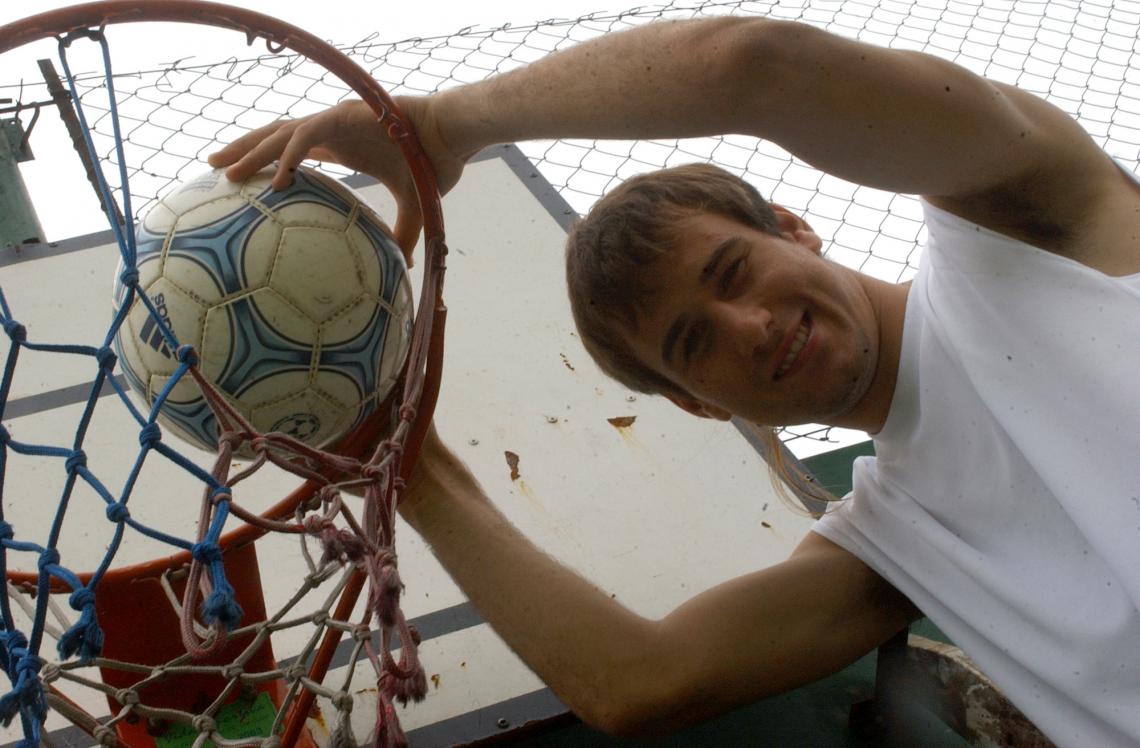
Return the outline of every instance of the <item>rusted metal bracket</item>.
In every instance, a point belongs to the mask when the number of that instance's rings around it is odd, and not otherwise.
[[[907,736],[918,707],[932,714],[971,745],[989,748],[1055,748],[1054,744],[1019,710],[998,689],[959,648],[914,635],[904,630],[880,647],[874,698],[853,705],[849,715],[849,725],[858,736],[883,746],[912,745]]]

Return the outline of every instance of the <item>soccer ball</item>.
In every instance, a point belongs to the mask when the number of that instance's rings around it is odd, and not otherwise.
[[[243,184],[231,183],[218,169],[199,176],[162,198],[141,221],[137,231],[138,288],[150,301],[149,309],[138,293],[113,344],[130,385],[152,405],[178,369],[177,347],[188,343],[196,349],[200,371],[259,432],[284,432],[312,446],[325,447],[354,428],[383,401],[399,376],[410,344],[413,310],[411,287],[403,256],[384,224],[357,194],[333,179],[301,167],[292,186],[279,192],[269,188],[273,171],[265,170]],[[212,451],[217,447],[218,423],[195,381],[187,374],[170,390],[159,412],[161,423],[192,443]],[[114,304],[117,314],[128,296],[121,263],[115,279]]]

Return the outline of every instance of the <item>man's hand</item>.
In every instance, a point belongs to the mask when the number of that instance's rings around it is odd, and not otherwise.
[[[323,112],[300,119],[279,121],[250,132],[209,157],[209,163],[216,168],[226,167],[226,177],[235,181],[245,180],[276,160],[278,165],[272,184],[279,190],[291,184],[296,167],[305,159],[332,161],[374,177],[388,188],[396,201],[397,211],[394,234],[409,263],[422,226],[422,217],[413,181],[400,150],[391,140],[371,109],[361,101],[345,101]],[[445,194],[459,179],[465,162],[441,140],[430,99],[400,96],[395,102],[414,130],[435,170],[441,194]]]

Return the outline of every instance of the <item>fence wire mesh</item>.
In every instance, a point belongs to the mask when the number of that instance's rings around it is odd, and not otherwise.
[[[528,25],[464,29],[452,35],[382,43],[376,35],[340,47],[394,94],[428,94],[500,74],[582,41],[654,21],[725,15],[769,17],[803,21],[845,36],[893,48],[922,51],[951,60],[991,79],[1018,86],[1045,98],[1073,116],[1125,167],[1134,170],[1140,155],[1140,65],[1136,52],[1140,1],[1050,2],[1023,0],[879,0],[875,3],[852,0],[676,2],[641,6],[617,13],[601,12],[570,20],[553,19]],[[641,141],[558,140],[523,143],[521,147],[538,169],[578,213],[584,213],[607,189],[633,174],[681,163],[708,160],[745,177],[771,199],[803,214],[826,242],[828,258],[887,281],[904,281],[915,273],[923,234],[920,209],[914,196],[891,194],[848,183],[815,170],[770,142],[728,135],[714,138]],[[204,157],[221,144],[273,119],[301,117],[337,103],[349,94],[339,81],[301,57],[268,53],[201,64],[190,59],[116,76],[134,204],[141,215],[159,195],[204,166]],[[109,114],[102,102],[102,78],[78,75],[84,105],[104,112],[91,122],[100,159],[115,162]],[[833,430],[809,426],[783,430],[784,441],[832,441]],[[35,97],[36,84],[24,80],[19,95]],[[793,446],[798,453],[818,451],[824,444]]]

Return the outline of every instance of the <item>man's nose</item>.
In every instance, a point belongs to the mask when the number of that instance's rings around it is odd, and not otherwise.
[[[724,327],[732,345],[741,355],[750,356],[761,355],[770,345],[774,331],[774,320],[770,311],[764,306],[734,302],[728,302],[721,305],[720,313]]]

